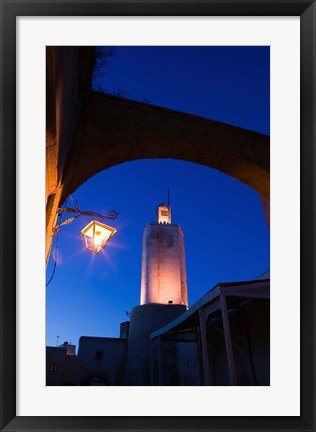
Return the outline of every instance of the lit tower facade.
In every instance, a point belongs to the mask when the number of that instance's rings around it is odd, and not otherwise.
[[[171,209],[169,205],[160,204],[157,209],[156,222],[147,224],[145,228],[143,238],[142,261],[141,290],[141,305],[154,303],[159,304],[179,304],[188,306],[188,302],[186,272],[185,260],[184,239],[183,232],[179,225],[171,223]]]

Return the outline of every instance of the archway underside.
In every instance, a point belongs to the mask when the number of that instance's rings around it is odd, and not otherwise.
[[[269,202],[270,178],[269,172],[270,168],[269,137],[261,134],[194,116],[98,93],[94,93],[90,97],[88,102],[81,114],[71,150],[63,176],[61,202],[87,180],[99,172],[112,166],[129,161],[151,158],[170,158],[198,163],[221,171],[243,182],[258,192],[265,200]]]

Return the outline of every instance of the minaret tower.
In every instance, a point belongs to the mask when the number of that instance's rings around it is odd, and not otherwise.
[[[162,203],[157,207],[156,216],[156,222],[147,224],[144,231],[143,239],[142,262],[141,289],[141,305],[153,303],[160,304],[179,304],[188,306],[187,286],[184,245],[184,238],[183,233],[179,225],[171,223],[171,207]]]
[[[188,304],[183,232],[178,224],[171,224],[171,210],[168,196],[168,205],[162,204],[158,206],[157,211],[156,222],[147,224],[144,231],[143,240],[141,285],[141,304],[132,309],[130,319],[127,354],[124,381],[125,385],[149,385],[152,381],[153,365],[151,365],[151,351],[152,347],[150,336],[152,332],[160,328],[173,320],[186,311]]]

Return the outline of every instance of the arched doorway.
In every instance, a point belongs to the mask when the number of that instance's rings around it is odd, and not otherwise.
[[[94,373],[91,373],[87,376],[82,379],[81,384],[83,386],[107,386],[108,384],[106,377],[98,372]]]

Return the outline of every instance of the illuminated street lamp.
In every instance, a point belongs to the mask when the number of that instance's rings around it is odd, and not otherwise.
[[[84,239],[85,243],[87,249],[93,252],[98,253],[103,249],[104,249],[109,240],[117,231],[116,229],[97,221],[93,220],[81,231],[82,238]]]
[[[65,220],[58,225],[53,229],[53,234],[58,234],[61,226],[71,223],[75,219],[82,215],[87,216],[98,217],[100,221],[93,220],[81,231],[81,235],[85,243],[87,249],[95,253],[99,253],[106,245],[110,239],[117,231],[115,228],[109,226],[104,224],[103,221],[105,219],[115,219],[118,217],[118,213],[114,210],[110,211],[109,215],[105,216],[101,214],[89,211],[81,211],[75,204],[74,208],[63,207],[58,209],[58,216],[62,216],[63,213],[73,213],[74,216]]]
[[[77,203],[74,203],[74,208],[64,207],[58,208],[58,219],[62,217],[64,213],[72,213],[73,216],[61,222],[52,228],[52,235],[57,234],[57,237],[55,251],[55,260],[52,274],[49,280],[46,284],[46,288],[50,284],[54,276],[57,263],[58,240],[61,226],[71,223],[72,221],[81,216],[85,216],[96,217],[100,219],[100,221],[93,220],[81,231],[81,235],[84,240],[87,249],[95,253],[99,253],[106,245],[110,239],[117,231],[117,230],[103,223],[103,219],[116,219],[118,216],[118,212],[112,209],[107,216],[97,213],[89,211],[82,211],[77,207]]]

